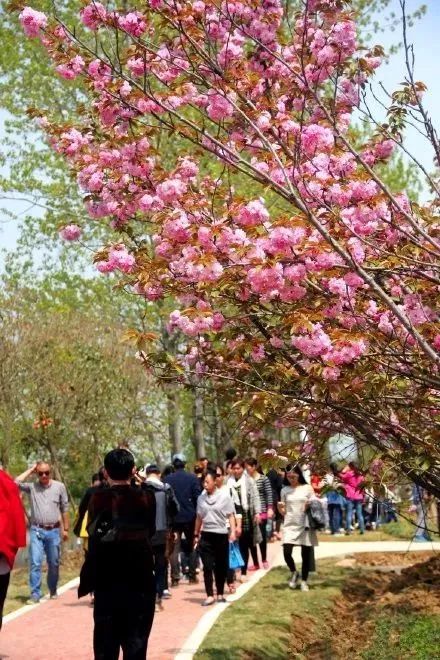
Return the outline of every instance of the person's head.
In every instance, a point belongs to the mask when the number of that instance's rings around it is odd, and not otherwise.
[[[249,475],[249,476],[254,477],[257,475],[258,471],[258,462],[255,458],[251,457],[245,459],[245,466],[246,470]]]
[[[107,478],[112,481],[123,481],[129,482],[135,471],[135,463],[133,454],[128,450],[124,448],[120,448],[109,451],[104,459],[104,467]]]
[[[194,473],[198,478],[202,478],[204,473],[204,467],[199,463],[197,463],[194,467]]]
[[[332,474],[336,476],[339,472],[337,464],[334,462],[333,462],[329,464],[329,469]]]
[[[355,461],[351,461],[348,463],[348,467],[356,474],[360,474],[360,470],[358,465]]]
[[[208,470],[205,476],[204,481],[204,487],[207,493],[209,494],[213,493],[216,489],[217,488],[216,477],[216,473],[210,470]]]
[[[298,485],[303,485],[307,483],[302,472],[301,468],[297,464],[293,465],[286,465],[286,477],[288,481],[289,485],[294,487]]]
[[[237,451],[232,447],[230,447],[225,450],[225,460],[228,461],[232,461],[237,455]]]
[[[217,464],[215,468],[216,482],[217,487],[219,488],[223,486],[224,482],[225,475],[225,471],[222,465],[221,464]]]
[[[202,467],[205,471],[208,467],[208,465],[209,461],[207,457],[201,457],[199,460],[199,462],[202,466]]]
[[[237,457],[233,459],[232,459],[230,467],[231,467],[231,471],[232,475],[236,480],[240,479],[243,474],[245,465],[243,459]]]
[[[49,485],[51,478],[51,468],[50,464],[44,461],[39,461],[36,467],[36,471],[38,478],[39,483],[43,486]]]
[[[145,467],[145,473],[147,478],[151,476],[155,477],[160,478],[161,472],[159,466],[156,464],[149,464],[149,465]]]
[[[176,453],[178,454],[174,454],[173,458],[172,463],[174,470],[181,470],[185,468],[186,462],[184,455],[181,453]]]
[[[161,475],[162,479],[164,479],[175,471],[172,465],[166,465],[163,470]]]
[[[99,473],[94,473],[92,476],[91,481],[91,485],[97,487],[95,486],[99,486],[101,483],[99,476]]]

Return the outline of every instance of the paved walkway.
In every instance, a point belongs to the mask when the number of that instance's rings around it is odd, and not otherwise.
[[[89,660],[93,659],[92,646],[92,610],[87,599],[77,600],[76,588],[70,588],[56,601],[48,601],[30,609],[20,616],[9,615],[0,634],[0,660],[6,660]],[[156,614],[149,645],[148,660],[172,660],[178,653],[180,658],[190,658],[208,629],[227,606],[218,604],[207,611],[200,606],[204,596],[203,583],[195,585],[182,585],[173,590],[173,598],[165,602],[165,611]],[[315,555],[320,558],[357,552],[408,550],[408,542],[342,542],[338,543],[321,543]],[[269,544],[269,555],[272,565],[283,563],[279,544]],[[433,544],[411,544],[411,550],[433,549]],[[252,582],[262,576],[262,571],[252,577]],[[440,544],[434,544],[435,550],[440,550]]]

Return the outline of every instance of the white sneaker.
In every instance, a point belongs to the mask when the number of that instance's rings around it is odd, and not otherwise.
[[[291,577],[288,583],[289,588],[294,589],[296,588],[298,579],[299,576],[297,571],[296,571],[291,574]]]
[[[309,587],[307,583],[308,582],[302,581],[300,586],[300,590],[304,592],[308,592],[309,591]]]

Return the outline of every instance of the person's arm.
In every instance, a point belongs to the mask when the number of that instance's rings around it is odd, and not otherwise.
[[[21,483],[27,480],[30,476],[36,472],[37,464],[36,462],[34,465],[15,478],[15,482],[20,486]]]
[[[63,541],[66,541],[68,539],[69,527],[69,511],[68,513],[69,503],[66,489],[63,484],[60,495],[60,502],[59,504],[61,516],[61,532]]]
[[[269,519],[273,518],[274,514],[273,505],[273,494],[272,487],[270,481],[267,477],[264,477],[264,490],[266,502],[267,511],[267,515]]]
[[[196,517],[194,536],[194,547],[196,547],[199,541],[201,526],[202,528],[202,519],[201,517],[198,513]]]
[[[229,539],[232,543],[233,542],[235,541],[237,537],[236,532],[236,524],[235,517],[233,513],[230,513],[228,516],[230,528]]]
[[[253,492],[254,510],[254,520],[257,525],[260,522],[261,504],[258,488],[254,479],[250,479],[251,487]]]
[[[88,508],[88,506],[92,492],[89,487],[84,494],[79,505],[77,514],[76,519],[74,523],[73,530],[74,534],[79,537],[80,535],[83,520]]]
[[[285,496],[284,489],[282,489],[281,492],[280,496],[281,498],[279,502],[277,503],[277,507],[280,514],[284,517],[286,513],[286,509]]]

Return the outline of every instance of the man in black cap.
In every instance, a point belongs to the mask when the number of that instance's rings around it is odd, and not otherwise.
[[[162,600],[166,584],[167,562],[167,545],[169,546],[169,538],[174,520],[179,511],[179,505],[172,487],[168,484],[162,482],[160,478],[161,472],[159,467],[155,464],[150,464],[145,467],[146,480],[141,486],[154,495],[156,502],[156,531],[151,541],[153,550],[155,565],[156,587],[156,611],[160,611],[163,609]]]
[[[185,471],[185,457],[181,454],[174,454],[173,459],[174,472],[166,477],[165,482],[173,488],[180,508],[173,525],[173,530],[177,536],[176,541],[170,561],[171,565],[171,575],[172,585],[176,586],[180,579],[180,567],[179,560],[180,550],[185,555],[188,567],[188,575],[190,582],[196,582],[197,555],[194,549],[194,534],[197,504],[197,499],[201,492],[201,485],[195,474]],[[184,536],[184,545],[181,541]]]

